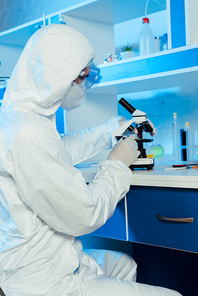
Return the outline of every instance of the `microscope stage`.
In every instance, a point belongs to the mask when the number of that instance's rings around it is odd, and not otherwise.
[[[154,160],[150,158],[138,158],[137,161],[136,159],[134,163],[133,161],[133,163],[130,167],[131,170],[138,168],[146,168],[148,170],[152,169],[154,166]]]

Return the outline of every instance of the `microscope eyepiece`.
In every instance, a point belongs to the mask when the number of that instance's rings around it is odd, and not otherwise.
[[[133,114],[133,113],[136,109],[131,105],[123,98],[122,98],[117,102],[120,104],[130,113]]]

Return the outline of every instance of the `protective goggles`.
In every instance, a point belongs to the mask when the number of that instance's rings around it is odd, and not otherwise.
[[[99,76],[100,70],[101,69],[97,68],[97,67],[92,61],[90,68],[90,72],[88,76],[86,77],[85,78],[86,82],[85,83],[85,87],[88,89],[90,89],[94,83],[95,83]]]

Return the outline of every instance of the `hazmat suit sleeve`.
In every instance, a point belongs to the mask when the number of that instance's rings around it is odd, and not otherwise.
[[[104,149],[108,149],[112,148],[112,139],[111,137],[112,131],[119,127],[119,121],[124,119],[120,116],[118,117],[114,117],[107,122],[109,123],[93,128],[87,128],[79,132],[69,133],[61,138],[64,144],[66,149],[69,151],[72,158],[73,164],[76,164],[94,155],[100,151]]]
[[[80,171],[72,167],[70,154],[66,151],[58,133],[47,126],[36,125],[38,123],[29,123],[23,128],[18,133],[14,140],[11,148],[11,152],[14,169],[14,177],[19,195],[24,203],[38,215],[44,222],[57,231],[70,235],[78,236],[92,232],[103,225],[112,215],[118,202],[127,192],[130,186],[132,174],[126,165],[120,161],[107,160],[100,164],[95,178],[88,186]]]

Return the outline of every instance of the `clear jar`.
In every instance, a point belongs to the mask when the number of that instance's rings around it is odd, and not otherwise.
[[[163,45],[163,38],[159,36],[156,36],[155,39],[155,51],[157,52],[162,51]]]
[[[114,56],[114,60],[116,63],[119,59],[119,56],[117,55]]]

